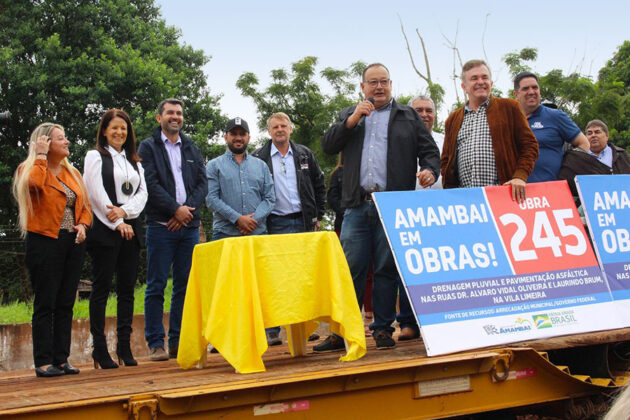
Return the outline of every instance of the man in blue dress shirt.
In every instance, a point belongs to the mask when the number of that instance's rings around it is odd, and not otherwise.
[[[587,151],[589,150],[589,143],[586,137],[568,115],[562,111],[542,106],[538,78],[534,73],[526,71],[518,74],[514,79],[514,95],[527,119],[530,127],[536,138],[539,146],[539,156],[535,163],[534,169],[528,178],[527,182],[540,182],[557,180],[562,162],[565,144],[569,144]]]
[[[275,196],[272,178],[267,165],[259,159],[251,157],[247,152],[247,148],[250,138],[248,123],[240,117],[229,120],[224,137],[227,144],[227,150],[224,154],[210,161],[206,167],[206,174],[208,182],[208,193],[206,199],[206,203],[213,212],[213,229],[212,240],[245,235],[255,235],[267,233],[266,220],[275,204]]]

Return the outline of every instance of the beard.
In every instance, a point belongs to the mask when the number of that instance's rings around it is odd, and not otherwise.
[[[169,121],[165,121],[161,126],[162,130],[166,133],[169,134],[174,135],[179,133],[181,129],[183,124],[179,124],[176,128],[171,126],[168,122]]]
[[[244,144],[243,146],[239,147],[234,146],[233,144],[229,144],[228,147],[231,152],[235,154],[242,154],[246,151],[247,147],[248,146]]]

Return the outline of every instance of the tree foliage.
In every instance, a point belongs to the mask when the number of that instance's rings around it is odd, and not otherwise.
[[[13,115],[12,126],[0,130],[0,187],[7,191],[15,167],[25,156],[30,131],[42,121],[53,121],[64,126],[71,143],[71,160],[80,167],[87,150],[93,147],[98,122],[104,110],[115,107],[125,109],[132,118],[138,141],[146,137],[156,125],[155,117],[157,102],[167,97],[180,97],[185,103],[185,132],[192,136],[206,153],[211,152],[207,141],[226,120],[219,112],[218,97],[211,95],[202,68],[210,59],[204,53],[180,42],[181,33],[177,28],[167,26],[153,0],[69,0],[49,1],[33,0],[16,2],[0,0],[0,58],[3,64],[0,68],[0,109],[9,109]],[[14,214],[8,193],[0,197],[0,210],[7,221]]]
[[[254,73],[248,72],[241,74],[236,84],[243,95],[252,98],[258,110],[258,125],[260,129],[267,131],[267,118],[275,112],[284,112],[291,118],[294,128],[292,140],[308,147],[315,153],[320,164],[326,172],[330,172],[337,158],[324,155],[321,150],[321,140],[325,132],[336,119],[337,112],[343,108],[356,103],[362,98],[354,80],[359,80],[365,65],[361,62],[355,62],[349,68],[341,70],[327,67],[318,72],[317,67],[318,61],[317,57],[307,56],[291,65],[290,71],[282,68],[271,70],[271,83],[265,89],[259,86],[259,79]],[[327,83],[327,90],[320,87],[321,80]]]
[[[220,112],[218,105],[219,96],[211,95],[202,68],[210,59],[203,52],[181,43],[181,31],[166,24],[153,0],[26,0],[20,1],[0,0],[0,111],[9,110],[13,116],[11,126],[0,128],[0,187],[5,193],[0,195],[0,215],[4,223],[0,228],[0,266],[5,274],[0,281],[0,300],[28,299],[29,287],[23,267],[23,245],[14,228],[17,211],[10,197],[10,185],[15,168],[26,157],[30,133],[40,122],[51,121],[64,125],[71,147],[71,161],[81,169],[86,151],[94,146],[98,122],[103,112],[110,108],[122,108],[131,116],[138,141],[148,137],[157,124],[155,118],[157,103],[167,97],[179,97],[185,102],[185,132],[194,139],[206,157],[212,157],[224,149],[207,141],[228,121]]]
[[[536,61],[538,53],[536,48],[526,47],[517,52],[514,51],[506,54],[503,57],[503,61],[508,65],[510,74],[514,76],[523,71],[528,71],[532,68],[524,62],[531,61]]]

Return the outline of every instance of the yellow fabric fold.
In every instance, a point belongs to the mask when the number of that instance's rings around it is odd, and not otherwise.
[[[338,238],[333,231],[295,234],[250,236],[225,239],[195,246],[183,313],[178,358],[181,367],[187,369],[204,360],[207,344],[211,343],[238,372],[249,373],[265,371],[262,356],[267,349],[265,328],[276,326],[304,323],[305,330],[310,333],[317,327],[316,321],[330,321],[331,331],[345,337],[349,351],[339,359],[345,361],[357,360],[367,352],[362,317],[358,306],[350,272]],[[294,343],[289,343],[293,355]]]

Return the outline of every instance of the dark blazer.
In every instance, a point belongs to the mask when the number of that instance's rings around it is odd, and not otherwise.
[[[416,183],[416,175],[419,163],[422,169],[430,169],[437,180],[440,170],[440,159],[439,150],[425,125],[414,110],[410,107],[400,104],[393,100],[387,135],[388,146],[387,155],[387,180],[386,191],[414,190]],[[339,111],[339,121],[326,132],[322,141],[323,151],[328,154],[336,154],[343,150],[344,154],[343,188],[341,205],[346,208],[350,208],[358,206],[363,198],[360,186],[360,171],[362,150],[365,133],[364,118],[352,130],[345,127],[345,122],[354,111],[357,106],[352,106]]]
[[[343,187],[343,166],[340,166],[331,173],[329,188],[327,194],[327,200],[330,207],[335,211],[335,216],[334,227],[335,231],[340,231],[345,210],[341,205],[341,198]]]
[[[598,175],[621,174],[630,174],[630,154],[624,149],[609,142],[608,145],[612,150],[612,168],[601,162],[594,156],[579,148],[572,149],[566,152],[563,161],[558,177],[558,179],[567,181],[574,197],[578,197],[578,194],[575,182],[575,175]]]
[[[172,217],[180,205],[176,201],[175,183],[167,151],[161,138],[161,127],[154,129],[153,136],[142,141],[138,149],[138,154],[142,160],[148,193],[148,198],[145,210],[146,222],[168,222]],[[181,150],[182,174],[187,196],[185,205],[196,208],[193,212],[194,219],[187,227],[199,227],[201,206],[208,192],[207,181],[203,159],[199,150],[190,139],[180,132],[180,136],[182,143]]]
[[[305,231],[313,231],[317,221],[322,219],[325,209],[326,192],[324,175],[316,159],[311,150],[307,147],[290,141],[290,145],[292,149],[297,180],[299,195],[302,209]],[[273,167],[271,159],[271,146],[272,142],[269,141],[260,148],[254,151],[252,155],[266,162],[273,178]],[[267,219],[267,225],[269,225],[269,219]]]

